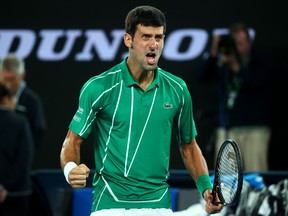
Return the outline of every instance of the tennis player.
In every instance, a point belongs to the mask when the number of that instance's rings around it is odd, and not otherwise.
[[[90,170],[85,164],[81,164],[80,155],[80,147],[84,140],[93,132],[94,138],[95,173],[93,181],[94,190],[91,216],[114,216],[135,215],[167,216],[172,215],[169,187],[167,181],[169,177],[169,166],[170,146],[172,131],[175,132],[180,148],[184,163],[194,179],[199,190],[206,202],[205,210],[210,214],[220,212],[223,206],[211,204],[212,197],[211,192],[212,187],[206,162],[196,141],[197,132],[193,117],[192,102],[190,94],[184,81],[180,78],[157,66],[163,49],[166,26],[165,16],[159,9],[149,6],[138,6],[129,12],[125,21],[124,43],[129,48],[129,55],[120,63],[100,74],[89,79],[83,86],[80,92],[78,109],[71,122],[60,154],[61,166],[67,181],[74,188],[80,188],[85,187]]]

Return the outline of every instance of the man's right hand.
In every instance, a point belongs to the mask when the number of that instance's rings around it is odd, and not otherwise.
[[[84,164],[80,164],[80,165],[76,167],[71,170],[68,176],[70,184],[73,188],[81,188],[85,187],[87,182],[87,178],[89,177],[90,169]]]

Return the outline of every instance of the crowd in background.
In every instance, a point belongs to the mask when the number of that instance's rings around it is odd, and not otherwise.
[[[25,81],[25,62],[21,58],[11,54],[0,60],[0,174],[0,215],[28,215],[30,197],[33,192],[33,188],[31,178],[31,173],[36,151],[42,143],[47,129],[45,114],[41,99],[36,92],[29,87]]]

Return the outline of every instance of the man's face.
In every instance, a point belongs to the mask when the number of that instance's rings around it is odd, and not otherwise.
[[[149,27],[141,25],[138,25],[137,30],[135,34],[133,39],[131,35],[130,37],[129,43],[130,52],[130,56],[133,60],[133,62],[138,64],[143,69],[148,71],[155,70],[162,52],[164,44],[164,38],[165,36],[163,32],[164,28],[162,27],[153,27],[149,26]]]
[[[251,48],[251,43],[248,37],[247,38],[247,34],[243,31],[241,31],[236,33],[235,33],[234,37],[235,37],[236,46],[237,50],[240,55],[245,55],[249,53]]]
[[[11,92],[15,95],[17,91],[20,86],[21,82],[23,76],[16,73],[17,72],[11,71],[4,70],[0,71],[0,81],[1,81],[9,88]]]

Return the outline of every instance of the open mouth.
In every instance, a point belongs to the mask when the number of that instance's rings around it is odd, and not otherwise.
[[[148,53],[146,56],[149,64],[155,64],[155,60],[156,54],[154,53]]]

